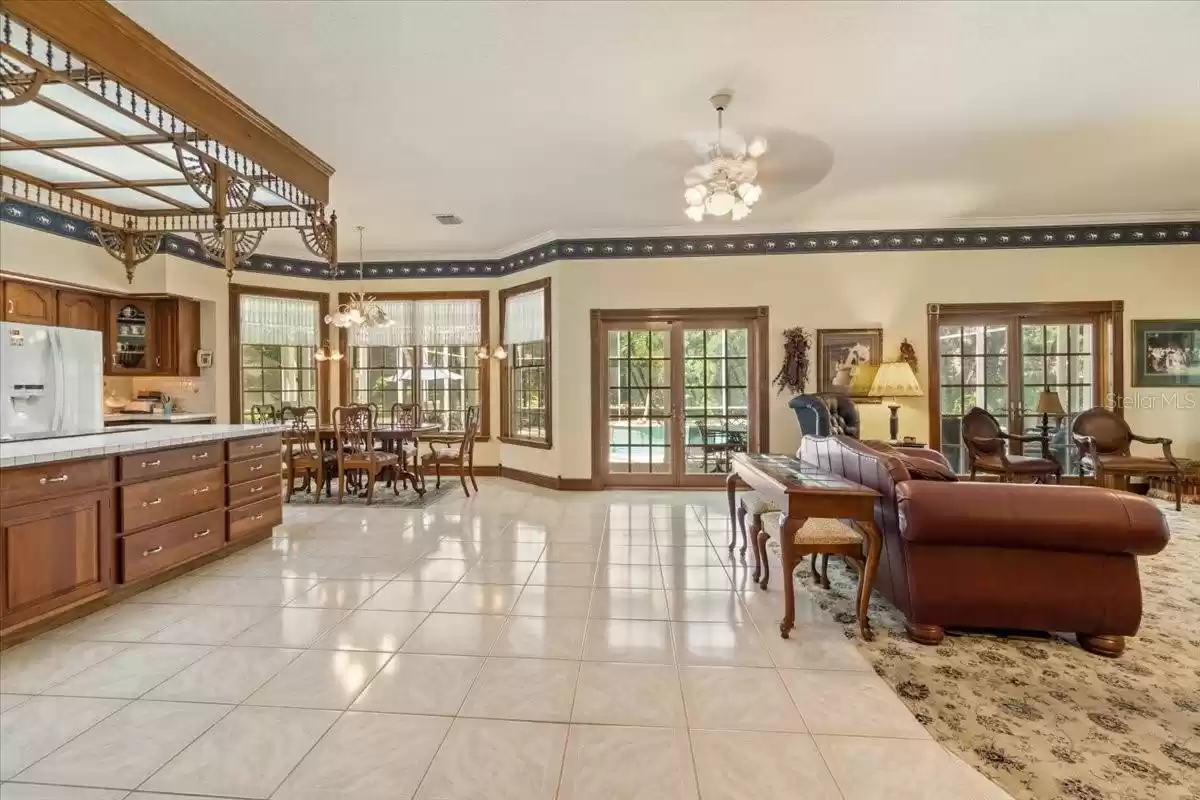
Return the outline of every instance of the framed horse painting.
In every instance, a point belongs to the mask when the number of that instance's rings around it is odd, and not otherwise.
[[[868,329],[818,329],[816,334],[817,388],[818,393],[834,392],[848,395],[856,400],[865,399],[882,354],[882,328]]]
[[[1133,387],[1200,387],[1200,320],[1132,320]]]

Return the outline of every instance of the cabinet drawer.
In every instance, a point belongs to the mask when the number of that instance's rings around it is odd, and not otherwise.
[[[203,470],[126,486],[121,488],[122,531],[126,533],[146,528],[222,506],[224,499],[223,468],[215,467]]]
[[[281,438],[279,433],[265,435],[227,441],[228,460],[242,459],[264,455],[270,453],[279,453],[281,449]]]
[[[278,475],[282,470],[282,457],[277,450],[263,457],[240,461],[232,461],[227,464],[228,482],[234,484],[259,479],[271,474]]]
[[[112,483],[112,459],[103,458],[83,461],[65,462],[3,470],[0,480],[0,505],[8,506],[60,496],[80,491],[102,487]]]
[[[229,485],[227,492],[228,500],[227,505],[231,507],[237,507],[249,502],[258,501],[273,496],[278,496],[282,490],[281,478],[277,473],[255,480]]]
[[[219,440],[208,444],[167,450],[153,451],[120,457],[120,475],[122,481],[138,480],[207,467],[223,463],[223,451]]]
[[[122,583],[129,583],[163,570],[199,555],[221,548],[225,541],[225,514],[223,510],[217,509],[136,533],[126,535],[120,538],[121,577]]]
[[[228,514],[228,540],[232,541],[263,529],[269,529],[282,522],[282,503],[280,497],[276,495],[235,509],[229,509]]]

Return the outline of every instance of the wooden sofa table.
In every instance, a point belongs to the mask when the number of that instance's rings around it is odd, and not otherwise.
[[[731,472],[727,481],[730,509],[734,509],[737,479],[741,480],[781,510],[779,543],[783,565],[785,608],[780,627],[781,636],[787,639],[795,619],[795,594],[793,572],[804,556],[814,552],[846,555],[861,562],[857,607],[860,633],[866,641],[874,637],[869,628],[868,607],[882,548],[882,539],[874,523],[875,502],[879,497],[877,492],[796,458],[779,455],[738,453],[733,455]],[[796,541],[796,534],[809,519],[838,520],[853,520],[864,536],[853,544],[825,544],[809,546]],[[765,539],[763,545],[754,542],[760,563],[766,564]]]

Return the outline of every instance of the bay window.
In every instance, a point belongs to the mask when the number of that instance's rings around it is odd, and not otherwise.
[[[388,420],[393,403],[420,405],[424,419],[441,425],[441,433],[461,433],[465,427],[466,408],[475,405],[482,406],[480,436],[488,436],[487,389],[487,362],[479,359],[476,352],[484,341],[487,327],[487,293],[464,292],[435,294],[383,295],[375,298],[396,324],[385,328],[352,328],[349,333],[347,367],[343,377],[342,399],[347,403],[373,403],[378,407],[381,419]]]
[[[551,360],[549,334],[550,306],[550,282],[547,278],[500,291],[502,343],[508,356],[502,363],[501,385],[501,441],[512,444],[548,448],[552,445],[551,412]]]

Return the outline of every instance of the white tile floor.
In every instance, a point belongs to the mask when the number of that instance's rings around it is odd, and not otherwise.
[[[164,800],[173,797],[394,800],[571,800],[772,798],[988,800],[1007,796],[934,742],[802,588],[798,594],[798,628],[786,642],[777,633],[783,598],[778,583],[761,593],[726,549],[729,526],[722,492],[555,493],[491,479],[471,502],[452,494],[423,511],[329,505],[288,507],[275,538],[0,654],[0,800]]]

